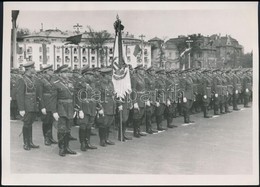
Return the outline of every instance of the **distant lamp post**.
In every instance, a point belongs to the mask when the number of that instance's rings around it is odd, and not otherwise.
[[[188,43],[189,50],[190,48],[190,44],[194,41],[190,39],[192,38],[188,37],[188,40],[186,40],[186,43]],[[190,53],[189,51],[188,58],[188,67],[189,69],[191,64],[190,63]]]

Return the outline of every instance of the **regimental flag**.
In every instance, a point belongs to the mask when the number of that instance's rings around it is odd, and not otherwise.
[[[69,44],[73,44],[77,45],[81,42],[82,34],[78,35],[77,35],[66,38],[67,43],[65,45]]]
[[[186,48],[180,55],[180,57],[184,57],[183,56],[191,51],[191,48]]]
[[[124,59],[126,55],[125,54],[123,51],[122,43],[121,30],[119,29],[116,33],[115,41],[114,46],[114,50],[113,59],[112,63],[113,71],[112,81],[114,86],[115,92],[119,98],[125,98],[126,94],[131,92],[131,84],[129,67],[126,64]],[[118,19],[115,24],[115,28],[117,28],[117,29],[121,27],[122,29],[121,21]]]
[[[136,45],[134,51],[133,55],[136,57],[142,50],[139,45]]]

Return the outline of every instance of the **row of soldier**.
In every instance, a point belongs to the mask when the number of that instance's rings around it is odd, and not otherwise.
[[[71,150],[68,142],[74,138],[70,135],[72,124],[76,122],[79,126],[79,138],[81,151],[98,148],[90,144],[91,130],[94,125],[98,127],[100,142],[100,146],[112,145],[116,144],[109,139],[110,128],[116,123],[118,127],[118,139],[123,141],[132,139],[125,135],[126,127],[131,124],[133,128],[133,136],[139,138],[147,133],[151,134],[171,128],[176,127],[173,123],[173,118],[179,115],[184,116],[184,123],[194,123],[190,119],[190,113],[203,111],[205,119],[211,117],[208,113],[209,108],[213,108],[214,115],[229,113],[229,105],[233,105],[233,110],[239,110],[237,106],[238,101],[241,97],[245,107],[249,107],[248,103],[252,96],[252,73],[251,69],[237,69],[233,70],[227,69],[220,70],[220,69],[209,70],[205,69],[173,70],[166,71],[163,69],[156,70],[152,67],[145,69],[141,64],[134,69],[129,66],[131,77],[132,92],[122,99],[116,98],[112,81],[112,68],[107,67],[103,68],[90,68],[87,66],[83,67],[80,71],[76,70],[71,72],[65,64],[54,71],[51,65],[44,67],[40,73],[36,73],[33,61],[24,65],[25,71],[23,75],[19,75],[16,70],[11,73],[11,112],[15,116],[17,109],[23,121],[23,130],[24,149],[39,148],[39,146],[33,144],[32,137],[32,125],[40,110],[41,115],[43,136],[45,145],[49,145],[58,143],[53,139],[52,130],[53,124],[57,123],[59,155],[64,156],[67,154],[76,154],[76,152]],[[152,124],[154,118],[158,129],[152,129]],[[146,133],[141,132],[141,125],[145,125]],[[166,119],[167,127],[163,127],[163,120]],[[122,125],[119,125],[121,120]]]

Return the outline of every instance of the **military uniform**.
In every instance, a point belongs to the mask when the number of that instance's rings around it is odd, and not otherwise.
[[[36,113],[38,112],[37,100],[36,89],[36,81],[32,76],[35,70],[34,69],[34,62],[29,62],[24,65],[26,71],[24,76],[18,80],[17,87],[17,99],[18,109],[23,118],[23,132],[24,148],[25,150],[29,150],[32,148],[39,148],[39,146],[33,144],[32,139],[32,125],[36,117]]]
[[[97,122],[99,129],[100,145],[103,146],[110,145],[114,145],[115,143],[109,140],[109,130],[110,128],[114,123],[116,111],[116,102],[114,98],[115,96],[114,88],[111,77],[109,76],[113,73],[111,68],[103,68],[99,71],[104,75],[110,75],[107,77],[103,77],[103,78],[100,83],[100,87],[99,87],[101,95],[101,104],[103,113],[100,113],[100,109],[97,118]]]
[[[19,74],[18,69],[12,69],[11,71],[10,92],[11,101],[10,106],[11,112],[10,110],[11,118],[11,119],[15,120],[16,119],[18,114],[17,99],[16,100],[17,92],[17,80],[22,77]]]
[[[146,92],[145,87],[145,81],[143,75],[140,75],[137,71],[136,75],[131,77],[131,83],[132,89],[131,98],[133,102],[134,107],[133,108],[133,121],[134,137],[139,138],[139,137],[144,135],[142,132],[141,134],[140,127],[143,123],[144,125],[145,117],[145,100],[146,98],[144,96]],[[141,64],[135,68],[138,72],[139,68],[140,70],[144,70]]]
[[[92,127],[94,123],[98,105],[97,101],[95,97],[96,91],[96,84],[93,78],[93,73],[91,69],[87,67],[83,67],[82,71],[81,73],[85,76],[78,80],[78,82],[76,96],[76,101],[79,108],[79,113],[83,113],[84,114],[83,118],[78,115],[78,119],[77,121],[80,127],[79,128],[79,140],[81,144],[81,149],[82,151],[86,151],[86,149],[97,149],[97,147],[93,146],[90,144],[91,132],[91,127]]]
[[[208,118],[213,117],[208,115],[208,107],[210,103],[212,90],[212,84],[210,76],[206,74],[209,71],[205,70],[201,73],[203,73],[201,83],[201,88],[200,92],[201,90],[202,100],[202,107],[204,115],[204,118]]]
[[[59,154],[60,156],[64,156],[67,154],[76,154],[76,152],[72,151],[69,146],[70,135],[71,127],[71,121],[73,118],[75,112],[74,109],[75,104],[74,91],[73,83],[66,78],[66,79],[60,75],[59,79],[51,83],[54,85],[54,89],[51,96],[51,100],[53,101],[51,105],[51,113],[52,111],[54,117],[58,118],[58,136]],[[59,73],[64,73],[68,72],[68,68],[65,64],[57,69],[58,74]]]
[[[43,123],[42,124],[42,128],[44,139],[45,146],[46,145],[57,144],[57,143],[53,138],[52,134],[52,130],[53,126],[52,125],[54,120],[52,115],[51,108],[52,102],[54,102],[52,99],[51,95],[54,89],[53,83],[52,85],[53,80],[51,75],[47,75],[47,73],[43,75],[42,75],[40,80],[39,87],[39,98],[40,110],[42,111],[42,115],[41,118]],[[51,70],[52,72],[52,65],[50,65],[43,68],[43,71]]]
[[[249,105],[248,105],[251,92],[252,92],[252,80],[249,74],[247,73],[246,73],[243,78],[242,87],[242,91],[244,99],[244,107],[249,107]]]
[[[190,76],[189,75],[185,76],[185,75],[181,77],[180,82],[180,89],[182,92],[182,107],[184,118],[184,123],[191,123],[194,122],[190,120],[189,112],[194,100],[193,83],[193,82]],[[182,73],[185,73],[189,71],[190,70],[186,70]]]
[[[237,110],[235,111],[240,110],[237,106],[238,103],[239,93],[241,93],[242,89],[242,85],[241,84],[240,79],[234,72],[232,77],[233,93],[233,110]],[[235,72],[238,70],[233,71]]]
[[[213,96],[214,100],[214,115],[219,115],[220,103],[221,105],[222,99],[222,81],[218,74],[217,74],[213,75],[213,77],[212,82],[213,80],[212,86],[212,90],[214,94]],[[215,70],[212,72],[220,71],[218,70],[219,69]]]
[[[233,93],[231,92],[230,94],[229,89],[229,78],[226,74],[226,72],[224,72],[222,73],[222,77],[223,93],[223,105],[225,113],[230,113],[229,108],[229,101],[230,95]]]

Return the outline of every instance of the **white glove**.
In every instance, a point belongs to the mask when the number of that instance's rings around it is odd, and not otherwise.
[[[139,109],[138,103],[135,103],[134,105],[134,109]]]
[[[43,115],[46,115],[47,114],[46,109],[47,108],[42,108],[41,111]]]
[[[82,110],[80,110],[79,113],[79,118],[82,119],[84,118],[84,114]]]
[[[158,102],[156,102],[156,107],[159,107],[160,105],[160,103]]]
[[[238,90],[236,90],[235,93],[238,94]]]
[[[183,99],[184,104],[185,103],[187,102],[187,98],[185,96]]]
[[[148,101],[150,100],[146,101],[146,106],[150,106],[150,101]]]
[[[104,112],[102,108],[101,111],[100,109],[98,113],[103,116],[104,116]]]
[[[77,114],[76,110],[73,115],[73,117],[74,119]]]
[[[202,96],[205,98],[203,99],[207,99],[207,95]]]
[[[58,121],[59,117],[58,113],[53,113],[53,116],[56,121]]]
[[[215,94],[215,97],[218,97],[218,94]]]
[[[167,106],[170,106],[171,104],[170,100],[167,100]]]
[[[249,89],[247,87],[245,91],[248,92],[249,92]]]
[[[19,113],[23,118],[25,114],[25,111],[19,111]]]
[[[119,106],[118,107],[119,111],[122,111],[123,110],[123,106],[121,105]]]

